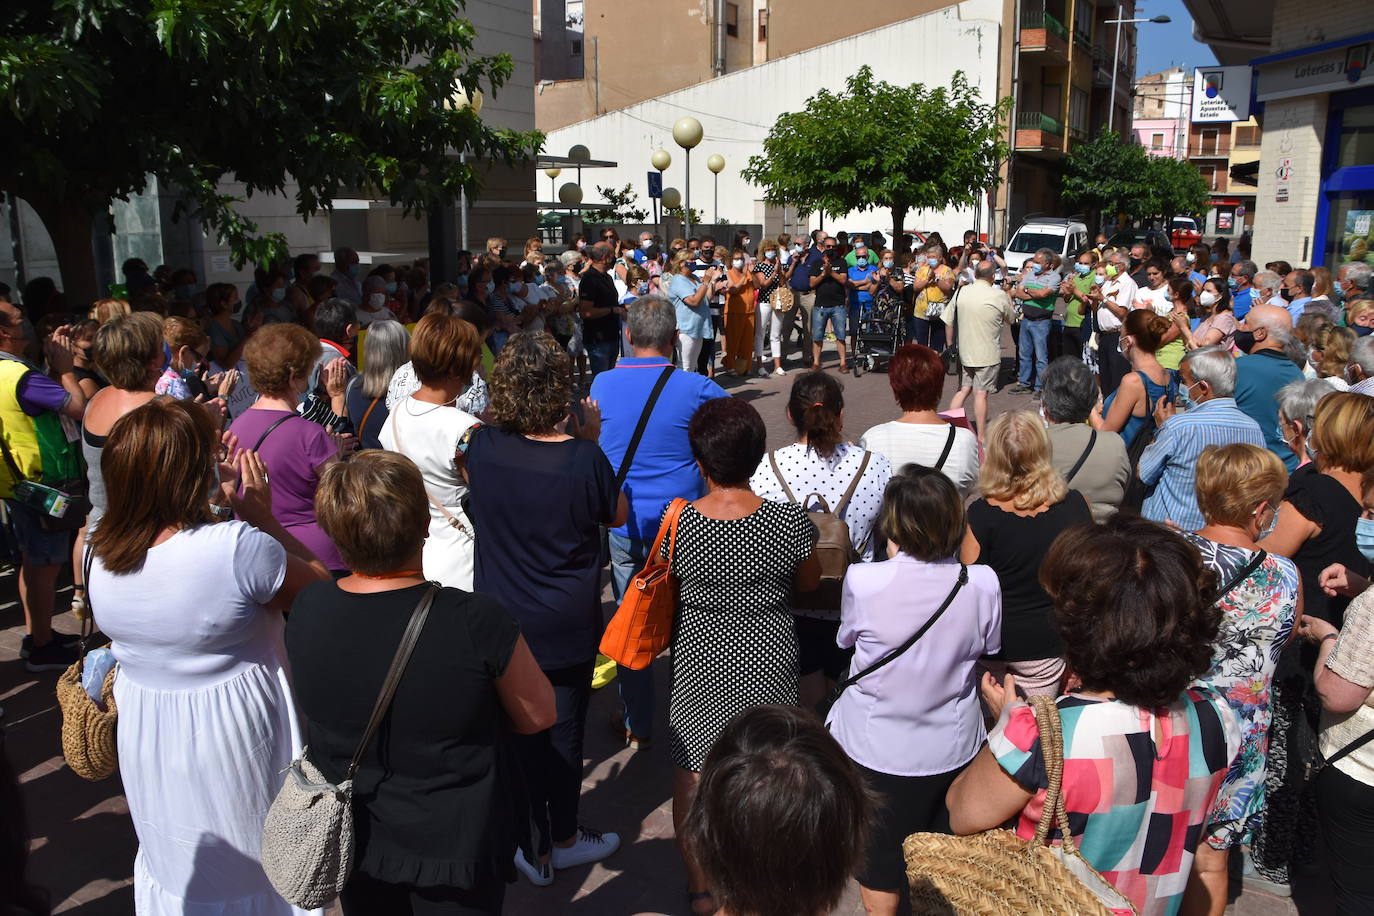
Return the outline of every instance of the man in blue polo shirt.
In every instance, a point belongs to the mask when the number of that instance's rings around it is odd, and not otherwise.
[[[1253,261],[1243,260],[1231,265],[1228,283],[1232,296],[1232,309],[1234,317],[1237,321],[1242,320],[1249,311],[1255,299],[1255,291],[1252,284],[1255,277],[1259,271],[1257,266]]]
[[[849,335],[852,343],[856,338],[859,328],[860,315],[873,304],[873,285],[872,278],[878,269],[876,257],[872,257],[865,242],[859,241],[853,250],[854,264],[848,267],[847,273],[851,285],[849,295]]]
[[[813,267],[821,262],[824,256],[824,243],[828,237],[824,230],[816,229],[811,234],[811,247],[801,250],[794,249],[792,257],[800,260],[793,269],[789,281],[796,305],[786,318],[782,336],[784,343],[788,338],[794,325],[798,331],[798,344],[802,352],[802,360],[809,360],[811,317],[815,297],[810,282]]]
[[[667,378],[624,477],[623,490],[630,506],[626,525],[609,531],[613,597],[619,603],[632,576],[642,568],[659,529],[660,517],[673,498],[697,499],[703,492],[704,483],[692,454],[686,427],[699,406],[707,401],[727,395],[722,388],[703,375],[673,369],[673,349],[677,331],[675,308],[669,300],[660,296],[642,296],[629,305],[626,333],[634,354],[594,378],[589,397],[599,404],[602,417],[599,442],[612,467],[619,470],[651,393],[666,371]],[[618,725],[629,747],[644,747],[651,738],[655,704],[652,665],[640,671],[619,668],[618,684],[625,711]]]

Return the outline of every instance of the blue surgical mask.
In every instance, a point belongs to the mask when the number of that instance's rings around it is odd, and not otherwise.
[[[1092,268],[1090,264],[1075,263],[1075,272],[1080,275],[1085,275],[1089,273]]]
[[[518,290],[521,284],[517,282],[512,282],[508,284],[508,292],[514,293]]]
[[[271,297],[275,302],[279,303],[283,302],[286,296],[286,291],[284,287],[280,287],[271,291]]]
[[[489,294],[494,293],[495,287],[495,282],[490,280],[485,283],[485,291]]]
[[[1043,266],[1036,262],[1032,262],[1031,269],[1033,274],[1038,275],[1043,272]]]
[[[1279,509],[1274,509],[1271,514],[1271,518],[1266,526],[1258,532],[1257,540],[1262,541],[1268,537],[1274,530],[1276,526],[1279,514]]]
[[[1357,550],[1368,559],[1374,560],[1374,519],[1359,518],[1356,522],[1356,529],[1355,534]]]
[[[391,282],[387,282],[385,286],[385,290],[388,294],[392,294],[396,293],[398,286],[397,282],[393,281]]]
[[[1174,298],[1172,291],[1166,288],[1163,297],[1166,302],[1172,302]]]
[[[1233,276],[1228,278],[1227,282],[1229,288],[1234,291],[1238,289],[1239,285],[1239,280]]]
[[[933,268],[939,265],[939,259],[935,257],[928,257],[926,260],[927,265]]]
[[[1195,382],[1190,386],[1184,386],[1181,390],[1181,394],[1184,410],[1190,410],[1200,405],[1199,402],[1195,401],[1191,396],[1191,390],[1201,383]]]
[[[866,266],[869,260],[865,257],[856,257],[856,266]]]

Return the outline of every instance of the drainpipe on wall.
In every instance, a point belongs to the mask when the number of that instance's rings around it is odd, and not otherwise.
[[[1016,159],[1015,146],[1016,123],[1020,105],[1021,88],[1019,75],[1020,25],[1021,0],[1013,0],[1013,20],[1011,26],[1013,30],[1013,43],[1011,92],[1013,101],[1009,125],[1010,143],[1005,186],[1005,206],[1003,211],[1001,231],[1003,245],[1009,239],[1011,234],[1010,219],[1012,200],[1014,165]],[[990,243],[995,241],[990,232]]]
[[[726,33],[725,12],[726,0],[716,0],[715,7],[715,38],[716,52],[713,64],[713,75],[718,77],[723,75],[726,71],[726,50],[725,45]]]

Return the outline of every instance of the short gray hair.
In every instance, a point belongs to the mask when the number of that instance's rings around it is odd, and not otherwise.
[[[653,349],[667,353],[671,352],[676,335],[676,314],[674,305],[666,298],[660,295],[645,295],[633,300],[628,307],[628,330],[632,346],[645,349]]]
[[[1036,255],[1042,255],[1052,263],[1054,258],[1056,257],[1058,253],[1052,249],[1047,247],[1042,247],[1036,251]]]
[[[1206,382],[1211,390],[1214,397],[1233,397],[1235,392],[1236,372],[1235,359],[1228,350],[1218,344],[1191,350],[1182,359],[1182,363],[1189,366],[1194,380]]]
[[[1276,290],[1280,288],[1282,278],[1277,272],[1269,270],[1264,270],[1256,273],[1252,280],[1252,284],[1258,288],[1265,289]]]
[[[1374,335],[1367,335],[1358,339],[1352,348],[1348,365],[1358,365],[1366,378],[1374,378]]]
[[[1080,359],[1069,356],[1060,356],[1046,368],[1043,378],[1042,406],[1046,417],[1056,423],[1081,423],[1087,420],[1098,399],[1098,389],[1086,364]]]
[[[1354,287],[1361,292],[1369,292],[1371,287],[1371,278],[1374,274],[1374,269],[1367,264],[1359,262],[1350,262],[1340,268],[1339,272],[1344,273],[1345,279]]]
[[[1271,308],[1255,308],[1248,313],[1245,320],[1249,323],[1252,329],[1257,325],[1264,327],[1276,341],[1286,344],[1293,336],[1293,325],[1291,316],[1287,311],[1275,306]],[[1264,288],[1270,288],[1263,284],[1255,285]],[[1277,274],[1270,274],[1277,278]]]
[[[361,381],[362,395],[367,398],[385,397],[391,377],[395,371],[409,359],[410,336],[404,325],[394,320],[375,321],[368,327],[364,345],[365,358]]]
[[[566,250],[558,256],[558,260],[564,268],[570,267],[581,260],[583,256],[581,252],[576,250]]]
[[[1322,398],[1336,390],[1327,379],[1299,379],[1284,385],[1275,395],[1279,410],[1289,421],[1297,420],[1302,422],[1310,435],[1313,425],[1313,416],[1317,404]]]
[[[1241,260],[1234,265],[1240,274],[1250,279],[1252,283],[1257,274],[1260,272],[1257,264],[1251,260]]]

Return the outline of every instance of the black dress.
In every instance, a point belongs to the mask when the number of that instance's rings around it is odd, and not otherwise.
[[[520,633],[518,624],[498,603],[484,596],[445,587],[438,595],[386,716],[354,780],[355,872],[379,881],[423,888],[472,888],[512,879],[518,815],[513,796],[502,711],[493,681],[505,671]],[[331,782],[342,779],[362,734],[402,634],[427,585],[371,594],[353,594],[328,581],[311,584],[297,596],[287,623],[285,639],[297,704],[308,721],[306,742],[312,761]]]
[[[1293,473],[1283,498],[1303,516],[1321,529],[1300,546],[1292,558],[1299,570],[1303,586],[1304,613],[1327,621],[1339,628],[1350,599],[1342,596],[1328,597],[1318,584],[1320,571],[1337,562],[1367,578],[1371,573],[1371,564],[1356,548],[1355,528],[1363,506],[1339,481],[1308,465]]]

